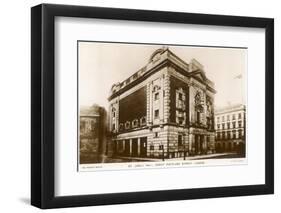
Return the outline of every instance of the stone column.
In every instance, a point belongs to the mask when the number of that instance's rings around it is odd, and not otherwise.
[[[153,123],[154,118],[153,115],[154,115],[153,110],[154,110],[153,107],[153,101],[154,97],[153,96],[153,91],[152,93],[153,89],[153,83],[150,83],[150,92],[149,90],[150,98],[150,108],[149,106],[150,112],[150,121],[152,125]]]
[[[140,138],[138,138],[137,144],[138,152],[137,150],[137,155],[140,156]]]
[[[129,155],[132,156],[132,139],[129,139],[129,151],[130,149]]]
[[[193,137],[193,135],[191,134],[189,134],[189,155],[192,151],[192,147],[194,142]]]
[[[122,140],[122,155],[125,151],[125,140]]]
[[[108,109],[109,122],[108,126],[109,125],[108,127],[109,131],[112,131],[112,104],[110,101],[110,105]]]
[[[204,155],[206,153],[207,149],[207,136],[206,135],[202,136],[204,137],[203,148]]]
[[[147,111],[146,115],[147,117],[146,121],[147,119],[147,125],[150,121],[151,123],[151,112],[150,114],[151,109],[149,108],[151,108],[150,95],[150,91],[151,83],[149,82],[146,87],[147,88],[146,92],[147,100]]]
[[[164,81],[165,75],[163,74],[164,75],[160,78],[160,82],[161,88],[159,92],[159,110],[160,120],[160,124],[164,122],[164,94],[163,96],[164,92]]]
[[[116,101],[116,105],[115,118],[116,116],[115,121],[116,131],[119,132],[119,100],[120,98],[119,95]]]
[[[153,97],[152,93],[153,87],[152,82],[149,82],[147,85],[147,123],[150,124],[148,123],[153,123]]]

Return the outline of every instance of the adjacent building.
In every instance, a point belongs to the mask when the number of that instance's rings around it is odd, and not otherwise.
[[[246,109],[245,105],[239,104],[237,105],[232,105],[219,109],[215,111],[215,118],[216,140],[216,152],[237,152],[241,154],[245,155],[245,151],[246,119]]]
[[[214,83],[207,78],[204,68],[197,60],[193,59],[188,63],[184,61],[167,48],[160,48],[153,53],[145,66],[123,81],[113,85],[111,89],[111,93],[108,99],[110,103],[108,115],[109,115],[109,129],[112,139],[111,144],[112,154],[116,156],[122,156],[158,158],[173,158],[194,155],[206,154],[215,152],[214,106],[214,96],[215,92]]]
[[[79,133],[80,143],[80,164],[87,163],[95,163],[100,162],[101,157],[104,153],[106,142],[105,134],[106,122],[106,116],[104,108],[94,105],[90,107],[81,107],[79,116],[80,118],[79,123],[80,129]]]

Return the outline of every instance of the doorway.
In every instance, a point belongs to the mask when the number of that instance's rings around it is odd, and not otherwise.
[[[147,137],[143,137],[141,138],[140,139],[140,156],[142,157],[146,157],[147,155]]]
[[[127,139],[125,141],[125,148],[124,152],[125,156],[130,156],[130,141],[131,140]]]
[[[195,135],[195,153],[196,155],[201,154],[202,154],[203,147],[204,137],[203,135]]]
[[[134,157],[138,156],[138,140],[139,139],[136,138],[132,139],[132,156],[134,156]]]

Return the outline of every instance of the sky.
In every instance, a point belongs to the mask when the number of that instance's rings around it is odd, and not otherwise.
[[[79,42],[78,51],[79,92],[79,106],[89,106],[96,104],[108,108],[108,98],[110,93],[110,89],[113,84],[124,80],[146,65],[152,53],[157,49],[163,47],[163,45],[126,44],[116,43],[82,42]],[[184,46],[173,46],[169,45],[168,48],[187,63],[189,63],[193,57],[202,64],[207,78],[214,82],[217,93],[215,95],[215,107],[223,107],[232,104],[245,104],[246,99],[247,57],[247,49],[233,48],[204,47]]]

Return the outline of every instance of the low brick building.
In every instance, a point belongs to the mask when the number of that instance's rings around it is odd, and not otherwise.
[[[97,163],[101,161],[101,157],[104,153],[106,143],[105,138],[105,122],[104,122],[106,114],[104,108],[94,105],[90,107],[81,107],[79,116],[80,118],[79,124],[80,128],[79,134],[80,144],[80,164],[89,163]]]

